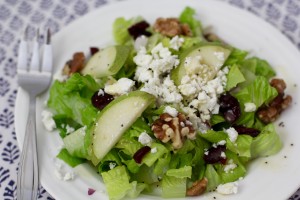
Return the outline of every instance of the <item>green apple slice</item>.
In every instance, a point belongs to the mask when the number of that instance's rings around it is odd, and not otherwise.
[[[96,121],[93,136],[92,148],[94,156],[92,160],[93,164],[97,164],[113,147],[119,140],[123,134],[136,120],[142,113],[151,103],[155,102],[155,97],[148,93],[141,91],[134,91],[127,94],[119,97],[113,101],[101,111]]]
[[[216,72],[211,74],[216,74],[217,72],[224,64],[229,55],[230,55],[231,51],[230,49],[217,44],[201,44],[196,46],[195,46],[188,49],[184,52],[182,54],[180,57],[180,62],[179,66],[174,69],[171,73],[171,77],[174,82],[177,86],[181,84],[181,79],[186,75],[185,66],[185,62],[187,57],[188,57],[192,60],[191,61],[190,65],[195,65],[199,64],[194,58],[201,56],[201,64],[204,64],[208,66],[209,70]],[[213,75],[212,77],[209,78],[213,78]]]
[[[81,72],[84,75],[88,74],[96,78],[99,78],[116,74],[122,67],[130,54],[131,48],[128,46],[116,45],[118,46],[111,46],[99,51],[99,52],[95,53],[89,60],[86,65]]]

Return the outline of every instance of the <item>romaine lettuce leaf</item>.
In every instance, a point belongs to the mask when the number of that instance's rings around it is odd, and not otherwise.
[[[253,140],[251,148],[251,152],[252,158],[267,156],[269,156],[275,154],[281,150],[282,146],[282,142],[280,138],[275,129],[275,128],[274,124],[268,124],[262,129],[260,134],[255,138]]]
[[[224,65],[225,66],[233,65],[236,64],[240,64],[245,58],[248,54],[248,53],[249,52],[245,51],[235,48],[233,48],[230,55],[229,56]]]
[[[209,130],[205,133],[199,134],[200,136],[201,137],[205,139],[210,142],[215,143],[216,143],[222,140],[226,140],[227,136],[227,134],[223,131],[219,131]]]
[[[176,169],[169,169],[166,173],[167,176],[170,176],[178,178],[191,178],[192,172],[192,167],[190,166],[186,166]]]
[[[207,189],[207,191],[212,191],[216,189],[216,187],[222,183],[222,180],[220,176],[217,172],[212,164],[207,164],[205,173],[204,178],[205,176],[208,180]]]
[[[117,200],[121,199],[126,196],[128,192],[132,189],[133,185],[131,185],[129,181],[129,177],[126,170],[125,166],[118,166],[106,172],[101,173],[106,189],[107,192],[110,200]]]
[[[266,78],[262,76],[257,76],[253,83],[252,83],[234,95],[239,101],[240,104],[243,105],[248,102],[251,102],[255,104],[258,109],[262,104],[267,104],[277,96],[277,90],[271,86]]]
[[[82,125],[87,125],[91,124],[93,120],[96,116],[98,111],[91,103],[91,97],[98,89],[99,91],[99,86],[92,77],[88,75],[82,76],[76,73],[71,76],[66,82],[60,82],[56,80],[52,86],[50,90],[50,96],[47,104],[49,108],[53,111],[55,115],[63,116],[68,119],[72,119],[76,122]]]
[[[233,88],[237,86],[237,84],[238,84],[245,81],[245,78],[241,72],[238,65],[234,64],[235,65],[231,66],[229,72],[227,76],[226,91],[228,91]]]
[[[186,178],[177,178],[172,176],[168,176],[166,174],[163,178],[161,183],[162,187],[162,197],[165,198],[176,198],[185,197],[186,193]]]
[[[138,22],[142,21],[143,19],[143,18],[139,16],[126,20],[124,17],[120,17],[115,20],[113,24],[113,33],[114,39],[117,44],[124,44],[132,42],[132,39],[130,35],[129,36],[128,28],[137,23]]]
[[[57,158],[61,159],[62,160],[66,163],[72,167],[74,167],[85,162],[85,159],[80,158],[70,155],[68,151],[65,148],[61,150],[57,156]]]
[[[237,155],[241,157],[245,157],[250,158],[251,156],[251,147],[253,138],[251,136],[247,135],[239,135],[235,143],[232,143],[228,138],[226,141],[226,145],[227,149],[228,149],[233,152],[237,154]]]
[[[202,36],[202,26],[200,21],[195,18],[196,11],[192,8],[190,7],[186,7],[182,12],[179,17],[179,21],[184,24],[188,24],[191,29],[193,36]]]
[[[269,64],[268,62],[262,59],[256,57],[252,57],[252,58],[247,59],[243,61],[241,65],[245,68],[249,70],[255,74],[255,75],[259,76],[263,76],[268,79],[276,75],[275,71],[274,70]]]

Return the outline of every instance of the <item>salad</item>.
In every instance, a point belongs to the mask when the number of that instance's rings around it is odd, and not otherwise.
[[[53,123],[44,123],[48,131],[57,128],[65,146],[56,156],[73,167],[85,162],[90,163],[103,179],[109,198],[115,200],[127,197],[134,198],[142,194],[159,195],[164,198],[176,198],[188,196],[198,196],[207,192],[216,191],[222,194],[230,194],[237,193],[238,181],[247,175],[247,165],[255,158],[274,155],[281,150],[282,143],[273,123],[291,103],[292,97],[285,94],[286,83],[281,79],[275,78],[276,73],[266,60],[256,57],[250,57],[247,52],[231,46],[212,33],[206,33],[192,8],[186,7],[178,18],[158,18],[152,25],[140,16],[129,19],[121,17],[116,19],[113,25],[113,34],[116,44],[108,47],[91,47],[91,56],[77,51],[63,69],[64,78],[53,83],[47,105],[53,116]]]

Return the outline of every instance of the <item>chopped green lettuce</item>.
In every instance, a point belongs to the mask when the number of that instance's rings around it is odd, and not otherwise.
[[[205,133],[199,134],[200,136],[201,137],[205,139],[210,142],[215,143],[216,143],[222,140],[226,140],[227,136],[227,134],[223,131],[219,131],[209,130]]]
[[[186,7],[182,12],[179,17],[179,21],[184,24],[188,24],[191,29],[193,36],[202,36],[202,26],[200,21],[195,18],[196,11],[192,8],[190,7]]]
[[[264,127],[259,135],[255,138],[253,140],[251,148],[251,152],[252,158],[267,156],[269,156],[275,154],[282,149],[282,142],[280,138],[275,129],[275,128],[274,124],[269,124]]]
[[[67,149],[70,154],[70,155],[82,158],[86,158],[88,157],[88,153],[87,149],[84,144],[84,140],[86,132],[86,127],[81,127],[83,128],[78,129],[64,138],[63,140],[65,148]]]
[[[275,71],[274,70],[267,61],[264,60],[256,57],[252,57],[252,58],[247,59],[243,61],[241,65],[245,68],[252,72],[253,73],[258,76],[263,76],[268,79],[276,75]]]
[[[62,160],[66,163],[72,167],[76,167],[76,166],[85,162],[85,159],[80,158],[70,155],[68,151],[65,148],[61,150],[57,156],[57,158],[58,158]]]
[[[231,66],[228,74],[227,77],[226,91],[228,91],[233,88],[237,86],[237,84],[238,84],[245,81],[245,79],[241,71],[240,70],[238,65],[234,65],[232,66]]]
[[[226,61],[224,65],[224,66],[228,66],[236,64],[240,64],[245,58],[248,54],[248,53],[249,52],[245,51],[235,48],[233,48],[230,55],[229,56]]]
[[[253,83],[249,85],[237,93],[235,96],[239,101],[240,104],[243,105],[248,102],[251,102],[255,104],[257,108],[264,104],[267,104],[277,96],[277,90],[269,84],[268,79],[262,76],[257,76]]]
[[[96,117],[98,111],[91,103],[91,98],[94,93],[99,90],[99,86],[92,77],[88,75],[82,77],[79,73],[75,73],[65,82],[60,82],[56,80],[52,86],[50,90],[50,96],[47,104],[50,109],[55,113],[53,114],[62,116],[67,119],[73,119],[77,123],[83,125],[88,125],[92,123],[92,119]]]
[[[130,35],[129,36],[128,28],[137,23],[143,20],[143,18],[139,16],[140,17],[135,17],[127,20],[123,17],[120,17],[115,20],[113,24],[113,33],[114,39],[117,44],[125,44],[132,43],[132,39]]]
[[[206,177],[208,179],[207,190],[208,191],[212,191],[216,189],[216,187],[222,183],[222,180],[220,176],[217,172],[212,164],[207,164],[204,177]]]
[[[118,166],[106,172],[101,173],[106,189],[107,192],[110,200],[117,200],[121,199],[127,195],[132,189],[133,185],[129,183],[129,175],[127,174],[126,167],[124,166]]]
[[[237,155],[241,157],[245,157],[250,158],[251,156],[251,147],[253,138],[251,136],[247,135],[239,135],[235,143],[231,142],[228,138],[226,141],[226,145],[227,149],[228,149],[233,152],[237,154]]]
[[[176,169],[169,169],[166,173],[167,176],[172,176],[178,178],[191,178],[192,172],[192,167],[190,166],[186,166]]]
[[[176,198],[185,197],[186,193],[186,183],[187,179],[185,178],[176,178],[178,177],[164,175],[164,176],[161,183],[162,189],[162,197],[165,198]]]

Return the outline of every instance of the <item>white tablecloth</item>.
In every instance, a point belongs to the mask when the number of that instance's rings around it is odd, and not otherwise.
[[[97,8],[106,4],[114,2],[111,0],[13,0],[1,0],[0,3],[0,155],[0,199],[16,200],[16,176],[20,154],[17,144],[14,126],[14,105],[16,97],[17,88],[16,71],[17,49],[20,38],[26,26],[29,26],[29,32],[34,36],[34,28],[39,27],[43,30],[48,26],[52,31],[57,32],[67,24]],[[254,13],[272,24],[280,30],[300,49],[300,0],[222,0],[228,3]],[[41,186],[39,189],[39,199],[45,199],[49,200],[54,199]],[[295,200],[300,199],[300,190],[289,199]]]

